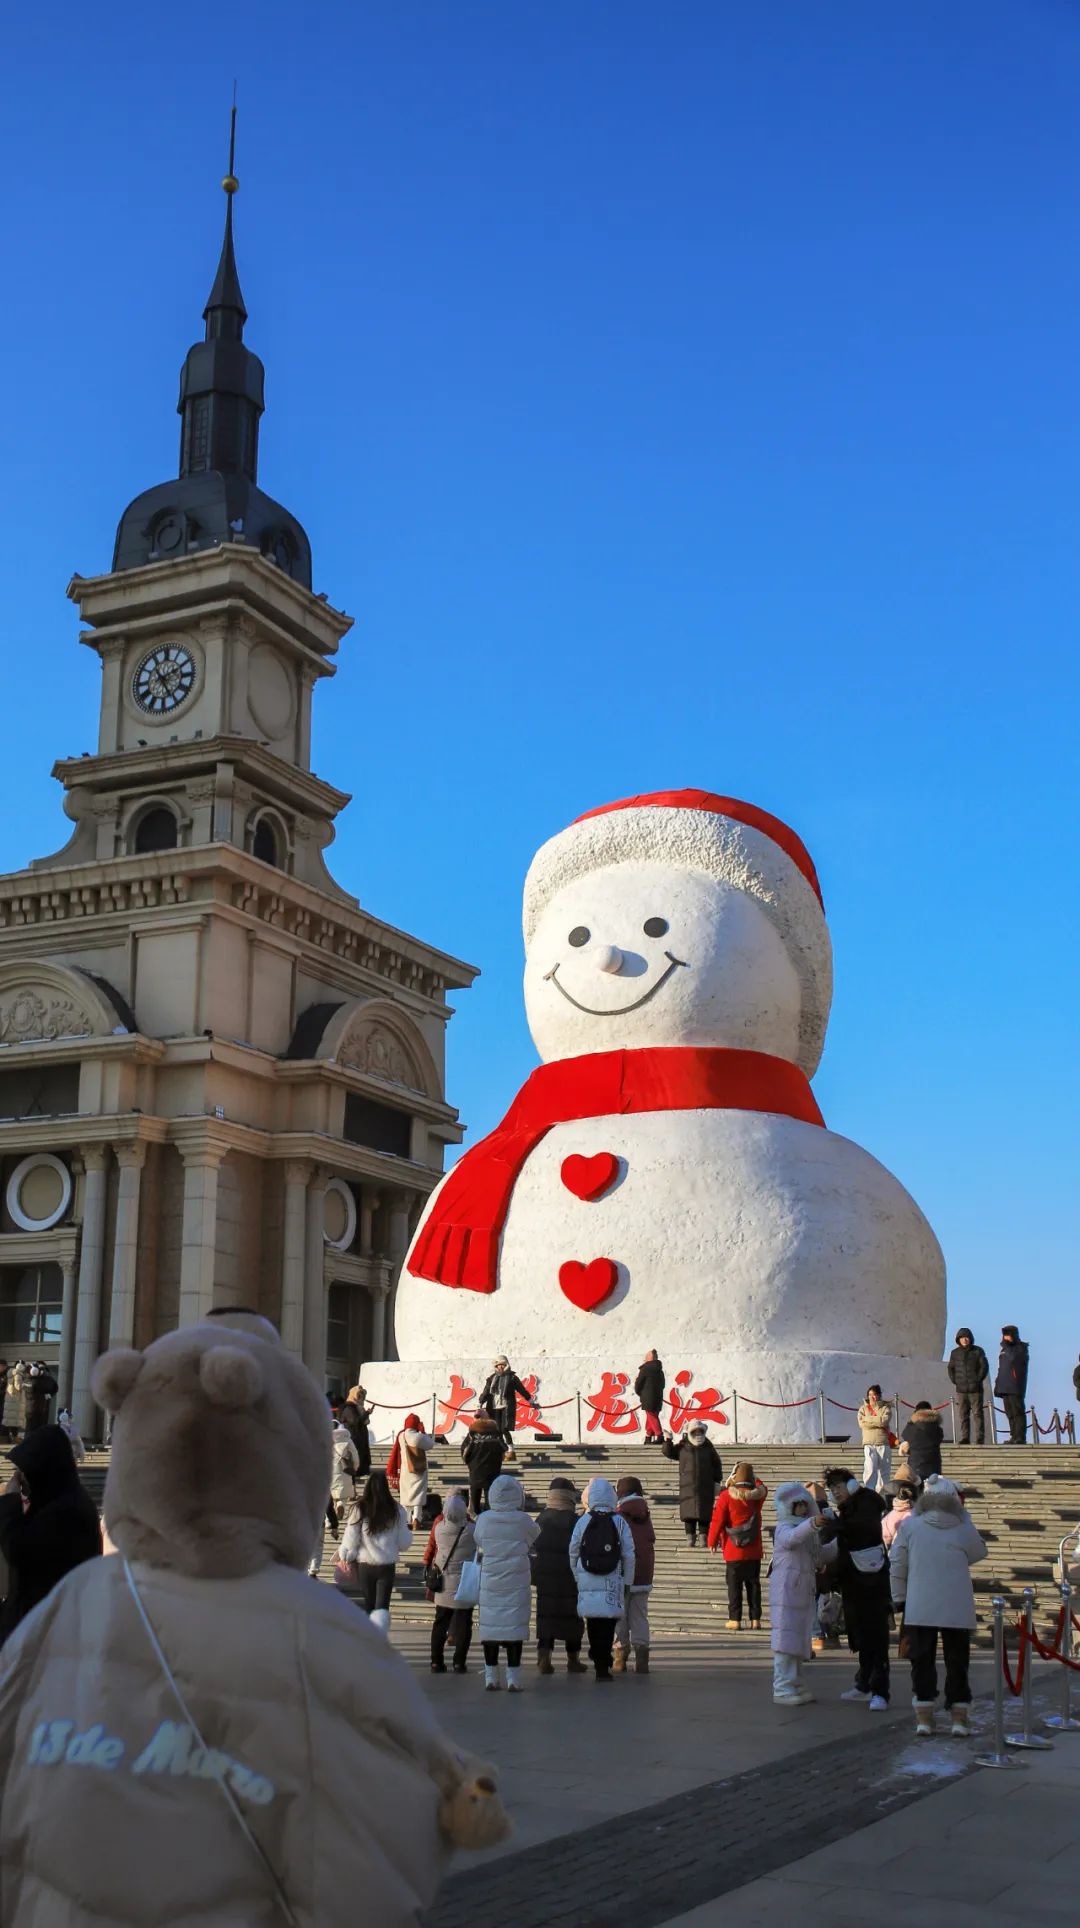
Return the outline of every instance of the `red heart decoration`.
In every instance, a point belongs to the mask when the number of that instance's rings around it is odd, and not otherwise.
[[[601,1257],[593,1260],[588,1265],[576,1260],[567,1261],[559,1268],[559,1285],[567,1298],[581,1310],[590,1311],[596,1309],[613,1291],[618,1281],[618,1267],[614,1261]]]
[[[596,1200],[608,1190],[618,1175],[619,1159],[609,1152],[602,1152],[589,1157],[574,1153],[563,1160],[561,1167],[562,1183],[576,1196],[585,1201]]]

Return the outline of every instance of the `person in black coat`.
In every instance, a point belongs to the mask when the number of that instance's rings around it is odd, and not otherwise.
[[[921,1483],[932,1474],[942,1474],[942,1447],[944,1435],[939,1415],[925,1399],[917,1403],[901,1435],[901,1439],[906,1449],[904,1460],[908,1472]]]
[[[706,1548],[716,1489],[723,1483],[723,1471],[720,1456],[708,1436],[704,1424],[696,1421],[690,1425],[684,1438],[677,1446],[672,1435],[663,1442],[663,1451],[666,1457],[679,1463],[679,1508],[689,1546],[696,1547],[699,1533]]]
[[[530,1551],[533,1585],[536,1589],[537,1666],[541,1674],[550,1675],[554,1672],[552,1656],[556,1641],[565,1642],[568,1673],[585,1673],[589,1670],[579,1657],[584,1635],[584,1623],[578,1613],[578,1590],[569,1559],[569,1544],[577,1521],[577,1493],[571,1481],[557,1476],[550,1485],[545,1509],[538,1516],[539,1534]]]
[[[971,1328],[963,1327],[956,1332],[955,1345],[948,1362],[948,1374],[956,1393],[960,1422],[960,1445],[971,1444],[971,1426],[974,1421],[975,1444],[981,1446],[985,1439],[984,1385],[989,1373],[989,1364],[985,1350],[975,1344]]]
[[[501,1355],[494,1361],[494,1369],[485,1382],[477,1403],[479,1410],[488,1414],[495,1422],[503,1441],[506,1458],[513,1460],[516,1456],[513,1449],[513,1431],[518,1396],[529,1405],[536,1403],[518,1376],[510,1367],[506,1357]]]
[[[49,1424],[49,1402],[58,1393],[58,1382],[48,1367],[43,1362],[39,1361],[31,1365],[25,1388],[25,1429],[26,1433]]]
[[[845,1468],[832,1468],[824,1473],[837,1515],[829,1537],[836,1541],[835,1584],[840,1588],[849,1647],[857,1656],[857,1671],[853,1686],[842,1694],[840,1699],[868,1702],[873,1711],[882,1711],[888,1704],[890,1692],[890,1645],[891,1597],[888,1558],[883,1544],[882,1523],[891,1503],[884,1496],[861,1485]]]
[[[1074,1392],[1077,1399],[1080,1400],[1080,1359],[1073,1370],[1073,1380]]]
[[[654,1348],[647,1353],[634,1382],[634,1390],[645,1416],[645,1445],[663,1445],[663,1432],[659,1416],[662,1410],[666,1379],[663,1367]]]
[[[7,1454],[16,1472],[0,1502],[0,1552],[8,1566],[8,1592],[0,1612],[0,1643],[4,1642],[17,1625],[75,1567],[103,1551],[97,1509],[79,1479],[69,1439],[58,1425],[47,1425],[35,1429]]]
[[[497,1422],[485,1412],[481,1412],[470,1423],[469,1430],[461,1446],[461,1455],[468,1469],[471,1508],[475,1518],[487,1507],[489,1489],[492,1482],[501,1473],[505,1452],[503,1441]]]
[[[356,1479],[365,1479],[371,1470],[371,1448],[368,1423],[373,1407],[366,1402],[366,1390],[358,1385],[350,1390],[337,1415],[339,1421],[349,1433],[358,1456],[359,1464],[355,1474]]]
[[[1014,1325],[1007,1325],[1002,1328],[1000,1356],[993,1392],[1001,1398],[1010,1427],[1010,1444],[1025,1444],[1027,1436],[1026,1394],[1029,1358],[1028,1345],[1019,1338],[1018,1328]]]

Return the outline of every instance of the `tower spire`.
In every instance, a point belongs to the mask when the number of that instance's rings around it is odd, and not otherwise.
[[[221,183],[226,196],[226,216],[223,243],[214,282],[204,312],[206,340],[224,339],[241,340],[247,313],[240,286],[235,257],[233,235],[233,198],[240,186],[235,172],[236,108],[234,84],[234,99],[231,111],[228,171]]]

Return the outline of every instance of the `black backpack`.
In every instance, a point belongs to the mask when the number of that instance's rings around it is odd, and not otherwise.
[[[620,1538],[614,1515],[607,1513],[592,1513],[581,1540],[579,1551],[580,1564],[587,1573],[603,1576],[613,1573],[620,1564],[622,1555]]]

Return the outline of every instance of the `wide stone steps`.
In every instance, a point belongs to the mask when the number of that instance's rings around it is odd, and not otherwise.
[[[1025,1584],[1037,1587],[1040,1621],[1053,1619],[1058,1602],[1050,1571],[1063,1535],[1080,1525],[1080,1448],[1056,1447],[944,1449],[944,1472],[965,1488],[971,1513],[987,1543],[989,1558],[972,1572],[981,1622],[988,1618],[990,1595],[999,1591],[1016,1603]],[[595,1474],[615,1481],[624,1473],[636,1473],[645,1488],[657,1536],[656,1576],[649,1610],[657,1634],[718,1637],[727,1615],[723,1560],[687,1546],[678,1511],[677,1469],[656,1448],[522,1442],[514,1469],[522,1476],[528,1507],[535,1512],[544,1504],[548,1482],[557,1475],[571,1478],[580,1492]],[[782,1481],[820,1476],[824,1463],[843,1463],[860,1472],[862,1452],[852,1448],[766,1447],[723,1452],[728,1471],[737,1456],[752,1456],[755,1470],[773,1492]],[[425,1536],[417,1533],[400,1567],[395,1617],[405,1624],[428,1625],[432,1608],[424,1598],[421,1565]],[[439,1447],[431,1452],[431,1487],[441,1493],[466,1480],[458,1447]],[[100,1504],[108,1456],[94,1453],[82,1469],[85,1483]],[[322,1574],[331,1581],[335,1547],[327,1533]],[[765,1505],[766,1530],[774,1517],[771,1503]],[[768,1625],[768,1586],[764,1587],[765,1629]]]

